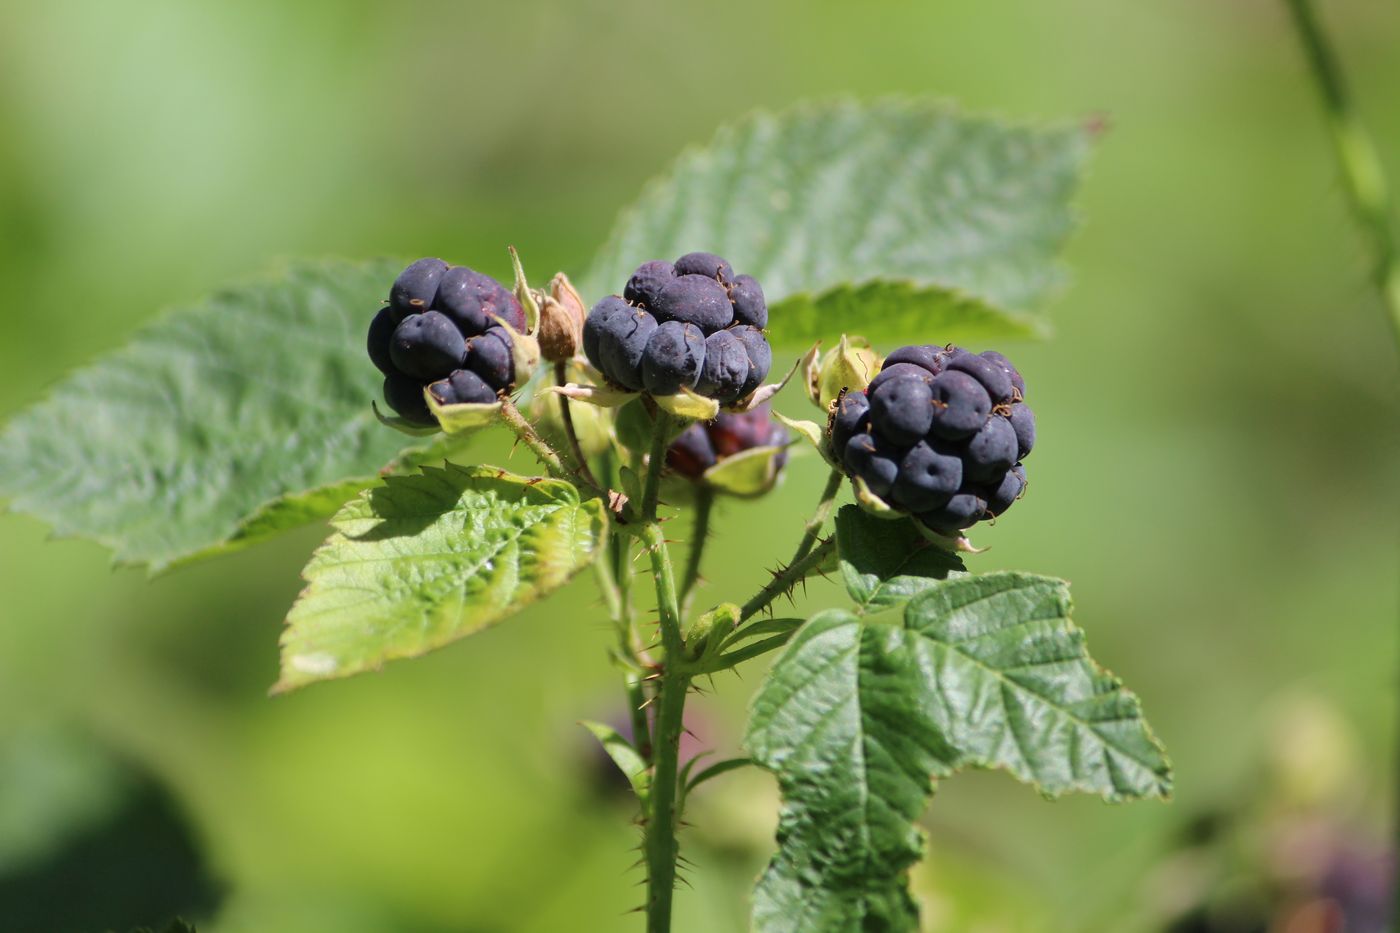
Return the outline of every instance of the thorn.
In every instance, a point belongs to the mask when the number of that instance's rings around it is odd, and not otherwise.
[[[693,885],[684,876],[679,873],[675,874],[675,881],[686,886],[687,889],[694,890]]]

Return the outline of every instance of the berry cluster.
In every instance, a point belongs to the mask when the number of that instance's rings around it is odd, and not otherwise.
[[[1031,450],[1035,437],[1034,415],[1024,401],[1025,385],[1019,373],[1003,355],[992,350],[979,355],[957,347],[907,346],[893,352],[865,391],[846,391],[835,405],[830,424],[831,447],[849,475],[861,478],[871,492],[940,533],[953,535],[983,519],[1003,514],[1023,492],[1027,480],[1021,461]]]
[[[743,451],[764,446],[783,447],[790,441],[790,434],[783,425],[772,420],[769,404],[764,404],[744,413],[720,413],[715,420],[708,422],[694,422],[672,442],[666,453],[666,463],[671,470],[695,481],[717,463]],[[785,449],[774,460],[775,472],[787,462]]]
[[[611,383],[631,391],[645,391],[655,395],[673,395],[684,387],[725,404],[744,398],[762,383],[771,365],[771,349],[763,332],[767,322],[767,307],[761,287],[751,276],[734,274],[729,262],[710,253],[689,253],[673,263],[658,260],[643,263],[628,280],[622,297],[606,296],[591,309],[582,332],[586,357]]]
[[[525,327],[524,310],[510,290],[494,279],[464,266],[452,266],[438,258],[423,258],[409,265],[393,282],[388,303],[373,319],[368,330],[368,355],[384,375],[383,396],[390,407],[409,422],[426,426],[437,425],[422,393],[425,385],[440,404],[493,403],[499,391],[511,388],[514,380],[514,341],[502,322],[523,334]]]

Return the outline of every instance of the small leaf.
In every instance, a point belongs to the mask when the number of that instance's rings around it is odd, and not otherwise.
[[[615,294],[640,262],[701,250],[717,252],[762,283],[770,308],[769,338],[777,345],[793,346],[845,332],[861,332],[877,343],[962,340],[1024,335],[1043,329],[1036,311],[1059,286],[1063,277],[1056,258],[1074,224],[1070,204],[1089,148],[1090,134],[1079,126],[1018,126],[964,114],[939,102],[884,100],[803,105],[780,113],[759,113],[721,130],[707,146],[686,154],[624,214],[587,275],[586,293]]]
[[[594,560],[607,525],[606,510],[599,500],[582,501],[574,486],[559,480],[530,480],[488,467],[464,468],[449,464],[444,468],[425,467],[419,475],[392,477],[348,503],[331,522],[336,531],[315,554],[303,573],[309,584],[290,611],[282,641],[282,671],[274,692],[379,668],[387,660],[418,656],[497,622],[562,585]]]
[[[842,576],[849,594],[862,612],[887,608],[905,602],[949,576],[965,572],[965,567],[957,555],[926,541],[910,519],[894,522],[872,516],[856,506],[846,505],[837,512],[835,527]]]
[[[162,568],[194,554],[218,552],[260,508],[284,497],[327,488],[352,478],[371,477],[405,448],[421,445],[379,425],[370,403],[379,396],[382,378],[365,357],[365,331],[402,264],[384,261],[372,263],[304,262],[288,266],[281,275],[223,291],[200,303],[164,315],[139,332],[131,343],[66,378],[46,399],[15,416],[0,434],[0,498],[9,498],[12,509],[46,520],[59,535],[92,538],[113,549],[117,561]]]
[[[705,782],[721,775],[740,768],[753,765],[753,761],[745,756],[726,759],[712,763],[693,775],[686,775],[684,788],[686,795]]]
[[[1142,716],[1138,699],[1086,655],[1082,632],[1069,621],[1069,592],[1063,581],[1017,573],[965,576],[936,585],[907,603],[902,626],[835,610],[818,614],[799,630],[771,670],[753,703],[745,745],[757,763],[776,774],[785,800],[778,833],[780,848],[757,886],[753,924],[758,931],[917,930],[919,913],[907,889],[907,872],[923,850],[915,822],[932,790],[931,779],[968,767],[1003,768],[1051,796],[1078,790],[1114,800],[1167,796],[1171,784],[1170,765]]]
[[[582,721],[580,724],[597,738],[603,748],[628,781],[637,797],[645,803],[649,790],[650,771],[647,764],[631,743],[615,729],[608,725],[594,721]]]

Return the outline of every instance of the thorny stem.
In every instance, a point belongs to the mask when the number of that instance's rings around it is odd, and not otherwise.
[[[572,455],[579,467],[581,478],[587,483],[595,487],[599,486],[591,471],[577,434],[571,410],[570,400],[565,395],[558,395],[564,432]],[[567,384],[566,364],[562,361],[557,361],[554,368],[556,385],[563,386]]]
[[[1337,59],[1309,0],[1286,0],[1315,85],[1320,97],[1336,157],[1343,176],[1348,203],[1364,235],[1370,240],[1374,284],[1387,311],[1393,339],[1400,351],[1400,264],[1386,176],[1372,137],[1354,109]],[[1392,908],[1400,917],[1400,887],[1396,888]],[[1400,823],[1400,796],[1396,796],[1393,819]]]
[[[669,933],[678,846],[676,837],[679,746],[689,679],[679,662],[684,656],[677,592],[668,548],[656,516],[656,489],[666,446],[667,425],[665,418],[658,418],[646,480],[641,535],[650,558],[657,596],[660,634],[665,659],[657,689],[657,707],[652,735],[652,776],[644,843],[648,894],[646,909],[648,933]]]
[[[642,507],[642,516],[644,521],[655,522],[658,501],[660,476],[665,460],[668,438],[669,416],[659,410],[657,413],[645,479]]]
[[[1320,96],[1333,147],[1342,172],[1348,203],[1372,249],[1374,283],[1386,307],[1395,342],[1400,350],[1400,264],[1389,200],[1387,180],[1371,136],[1353,108],[1337,59],[1329,45],[1309,0],[1286,0],[1314,82]]]
[[[808,554],[816,542],[822,528],[830,514],[843,480],[843,474],[834,468],[830,473],[817,507],[804,528],[804,535],[789,564],[795,564]]]
[[[709,523],[715,496],[713,489],[701,486],[697,490],[693,526],[680,598],[682,613],[686,612],[692,593],[700,578],[701,564],[705,547],[709,534]]]
[[[798,561],[793,563],[774,575],[774,579],[741,608],[739,623],[740,625],[769,606],[773,601],[788,592],[797,584],[820,568],[835,550],[836,543],[834,536],[824,540]]]
[[[509,397],[502,397],[502,416],[507,425],[525,445],[532,450],[555,478],[568,479],[570,474],[558,454],[534,429],[524,417]]]

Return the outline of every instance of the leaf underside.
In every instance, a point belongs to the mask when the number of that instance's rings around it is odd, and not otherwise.
[[[1070,203],[1090,147],[1090,134],[1078,125],[1019,126],[967,115],[939,102],[886,100],[863,105],[853,102],[809,104],[776,114],[761,112],[720,131],[707,146],[684,154],[622,217],[585,279],[591,297],[619,292],[633,268],[651,258],[673,259],[690,250],[714,251],[762,283],[770,306],[769,339],[789,348],[846,332],[863,334],[876,342],[940,342],[1027,335],[1044,329],[1037,311],[1063,282],[1057,256],[1075,223]]]
[[[274,278],[220,292],[199,304],[167,313],[139,332],[131,343],[67,377],[41,402],[16,416],[0,434],[0,495],[13,509],[45,520],[59,535],[92,538],[111,548],[120,563],[145,563],[158,570],[200,552],[215,553],[242,533],[262,536],[300,521],[326,517],[345,500],[335,498],[375,481],[376,473],[405,449],[426,448],[430,441],[414,445],[378,424],[371,409],[382,378],[365,358],[364,331],[400,265],[387,261],[357,264],[329,261],[296,263]],[[285,512],[260,517],[250,531],[241,527],[259,510],[287,496],[293,500]]]
[[[1059,580],[1017,573],[996,573],[953,579],[922,592],[906,605],[901,624],[875,622],[838,609],[817,615],[798,632],[772,669],[753,704],[746,745],[756,762],[776,773],[784,798],[777,853],[757,886],[754,905],[755,928],[761,931],[917,930],[918,910],[908,891],[907,872],[923,851],[915,821],[932,791],[931,780],[967,767],[1002,768],[1050,796],[1072,791],[1098,794],[1111,801],[1168,795],[1171,766],[1142,717],[1137,698],[1087,656],[1081,632],[1069,620],[1068,586]]]
[[[559,587],[592,562],[606,527],[606,511],[598,499],[582,501],[572,484],[554,480],[532,480],[487,467],[424,467],[420,474],[391,477],[346,504],[331,522],[335,531],[303,570],[308,585],[290,611],[282,641],[281,677],[273,691],[281,692],[310,683],[376,669],[388,660],[417,656],[495,623]]]

